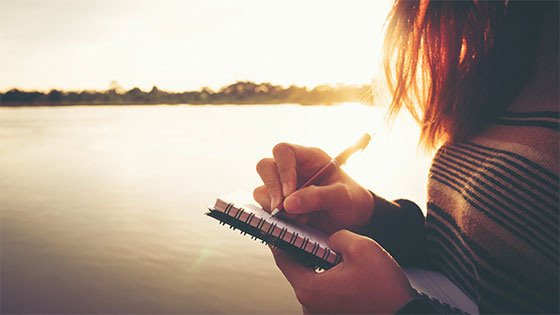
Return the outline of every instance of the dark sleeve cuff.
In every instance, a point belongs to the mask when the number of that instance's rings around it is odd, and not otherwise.
[[[397,311],[396,314],[468,314],[461,311],[460,309],[454,308],[447,304],[442,303],[438,300],[429,297],[425,294],[420,294],[416,291],[416,298]]]
[[[414,203],[408,200],[400,199],[393,202],[384,199],[372,193],[375,200],[375,208],[372,216],[370,220],[368,236],[378,242],[384,249],[388,251],[397,262],[402,266],[416,266],[421,267],[425,266],[425,253],[426,247],[425,224],[425,218],[420,208]]]
[[[414,299],[403,307],[398,311],[397,310],[396,314],[435,314],[435,310],[432,307],[428,302],[421,299]]]

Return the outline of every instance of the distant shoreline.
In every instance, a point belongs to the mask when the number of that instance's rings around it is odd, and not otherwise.
[[[79,104],[68,104],[46,103],[35,103],[31,104],[25,103],[0,103],[0,107],[13,108],[28,107],[97,107],[95,106],[101,107],[105,106],[110,107],[142,106],[213,106],[217,107],[222,106],[281,106],[285,105],[306,106],[335,106],[350,102],[342,102],[338,103],[321,104],[319,103],[310,104],[288,103],[256,103],[252,104],[244,103],[234,103],[212,104],[189,104],[185,103],[165,104],[167,103],[149,104],[134,103],[128,104],[85,104],[87,103]]]
[[[118,106],[141,105],[267,105],[289,104],[310,105],[331,105],[349,102],[372,103],[374,95],[371,85],[354,86],[336,85],[338,86],[323,85],[310,89],[293,85],[286,88],[268,83],[257,84],[252,82],[245,81],[235,83],[215,91],[205,88],[198,91],[174,92],[163,91],[154,86],[150,92],[145,92],[137,88],[126,91],[119,87],[114,87],[104,91],[62,91],[54,89],[48,92],[32,91],[22,91],[18,89],[13,89],[0,94],[0,107],[65,106],[77,106],[81,105],[92,106],[105,105]]]

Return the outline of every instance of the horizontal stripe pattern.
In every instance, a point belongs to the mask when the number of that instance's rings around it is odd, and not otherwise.
[[[560,112],[546,111],[544,112],[508,112],[496,118],[493,122],[495,124],[502,125],[515,126],[534,127],[545,128],[550,129],[556,131],[560,131]]]
[[[438,181],[459,193],[465,201],[488,217],[493,221],[501,225],[514,235],[519,239],[536,248],[538,250],[546,257],[556,263],[558,263],[558,252],[554,249],[552,245],[541,240],[529,230],[523,231],[524,227],[523,224],[502,213],[496,213],[496,207],[489,202],[478,196],[473,194],[470,190],[465,190],[463,185],[459,182],[451,177],[441,172],[436,167],[431,170],[432,178]]]
[[[551,111],[529,112],[515,112],[507,111],[498,117],[508,118],[529,119],[549,119],[553,120],[560,121],[560,112],[556,111]]]
[[[458,153],[475,160],[484,161],[490,165],[487,169],[504,172],[510,175],[513,182],[517,187],[530,188],[537,186],[541,187],[538,198],[542,197],[550,203],[558,203],[557,192],[559,189],[558,177],[549,179],[548,174],[544,175],[534,171],[530,167],[514,161],[507,156],[498,151],[492,151],[488,152],[481,149],[482,147],[467,143],[446,148],[447,150]],[[528,191],[526,193],[536,197],[537,192]]]
[[[483,146],[472,142],[465,142],[459,145],[471,150],[475,151],[476,149],[480,152],[484,152],[487,156],[493,156],[508,165],[514,170],[522,173],[522,175],[537,182],[542,182],[544,188],[548,189],[554,192],[557,192],[559,188],[559,179],[558,174],[554,174],[536,163],[517,153]]]
[[[553,297],[544,295],[534,288],[527,286],[528,280],[523,273],[518,273],[494,257],[463,233],[453,218],[443,210],[432,203],[428,203],[428,212],[427,223],[429,227],[427,235],[429,245],[430,263],[435,269],[443,270],[464,292],[478,302],[490,303],[503,310],[509,309],[509,312],[537,312],[543,312],[553,307],[551,303]],[[496,296],[505,303],[497,303],[495,298],[490,299],[479,291],[483,288]],[[454,279],[472,279],[465,285],[464,281]],[[469,273],[471,269],[469,265],[473,266],[473,272]],[[473,293],[473,288],[478,291]]]
[[[459,186],[464,197],[476,208],[483,212],[522,239],[534,246],[538,246],[553,256],[558,254],[558,229],[557,220],[546,219],[551,216],[542,215],[539,208],[527,201],[523,202],[519,201],[523,192],[519,188],[511,187],[509,192],[507,187],[497,180],[495,176],[490,176],[486,166],[476,166],[476,162],[465,160],[461,162],[458,157],[448,153],[443,153],[440,158],[435,160],[432,166],[434,174],[444,178],[441,183],[450,184],[446,181],[451,181]],[[548,209],[548,212],[558,208],[558,203],[555,208]],[[538,211],[527,211],[528,207]],[[469,179],[469,174],[476,175]],[[546,209],[541,211],[546,213]]]
[[[523,249],[530,249],[531,253],[519,259],[532,259],[531,263],[540,262],[558,270],[559,258],[559,175],[550,171],[553,167],[543,167],[520,153],[495,148],[471,142],[443,146],[436,154],[430,172],[427,224],[428,253],[431,267],[445,274],[468,295],[479,303],[480,312],[537,313],[558,311],[558,279],[547,279],[557,284],[548,290],[534,285],[534,281],[515,265],[503,259],[509,255],[501,255],[500,250],[517,253]],[[513,120],[560,122],[558,112],[543,112],[539,113],[515,113],[503,116]],[[495,239],[499,244],[509,243],[512,248],[489,250]],[[465,224],[485,224],[484,228],[469,229]],[[474,222],[468,217],[485,218],[482,222]],[[491,243],[478,243],[474,240],[487,240]],[[475,231],[486,235],[469,235]]]

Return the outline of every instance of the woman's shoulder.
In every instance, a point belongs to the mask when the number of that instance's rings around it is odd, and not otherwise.
[[[543,110],[539,111],[506,111],[491,121],[483,131],[463,143],[472,150],[483,151],[488,155],[498,156],[521,163],[526,167],[540,173],[545,173],[558,179],[560,154],[560,110]]]
[[[512,112],[503,113],[477,135],[463,141],[442,146],[433,160],[428,187],[428,242],[433,245],[434,261],[452,269],[460,261],[458,270],[451,269],[451,276],[472,279],[473,284],[466,283],[462,289],[471,287],[478,296],[482,309],[518,310],[528,306],[527,312],[537,312],[537,308],[558,309],[558,228],[560,179],[559,175],[560,113],[556,111]],[[446,257],[454,253],[458,256],[452,263],[447,263]]]

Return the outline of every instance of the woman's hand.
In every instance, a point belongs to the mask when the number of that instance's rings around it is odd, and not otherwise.
[[[346,230],[342,230],[331,235],[329,239],[329,247],[342,255],[343,261],[329,270],[319,273],[305,266],[288,254],[276,249],[272,250],[276,263],[292,286],[298,299],[306,313],[395,313],[414,298],[414,294],[406,277],[400,267],[386,251],[374,241]]]
[[[324,231],[331,233],[344,228],[358,230],[368,222],[374,208],[374,200],[370,192],[358,184],[339,168],[322,177],[316,184],[296,191],[296,188],[308,179],[331,159],[326,153],[319,149],[284,143],[280,143],[273,148],[273,158],[264,158],[257,165],[257,171],[264,182],[263,186],[257,187],[254,192],[254,198],[264,209],[270,212],[282,202],[286,213],[281,213],[290,219],[294,219],[302,223],[308,223]]]

